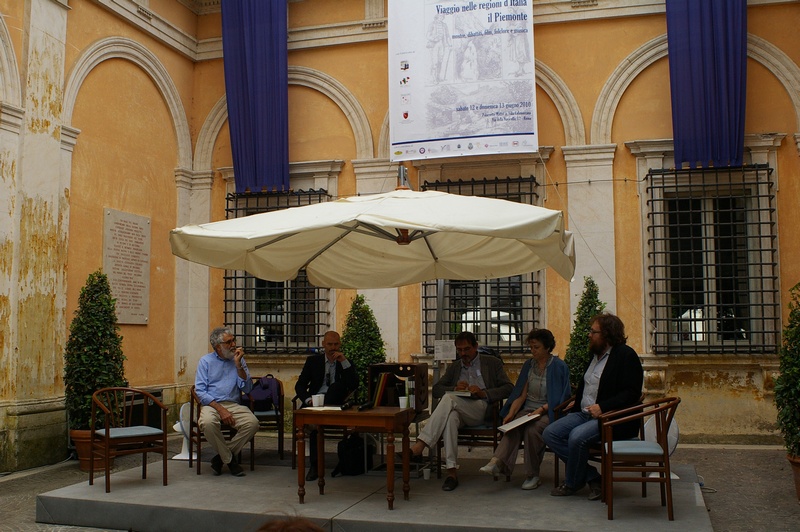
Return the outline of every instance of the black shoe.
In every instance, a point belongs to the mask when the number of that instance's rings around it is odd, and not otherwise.
[[[442,491],[452,491],[456,489],[459,483],[457,477],[447,476],[442,486]]]
[[[232,457],[231,461],[228,465],[231,475],[238,477],[241,477],[246,475],[242,468],[238,463],[235,457]]]
[[[306,481],[313,481],[318,479],[318,474],[316,466],[311,466],[306,476]]]
[[[211,467],[215,476],[221,476],[223,463],[221,459],[220,455],[216,454],[212,459],[211,462]]]
[[[590,489],[590,493],[588,497],[588,500],[592,501],[601,499],[602,495],[601,490],[601,479],[599,478],[588,483]]]

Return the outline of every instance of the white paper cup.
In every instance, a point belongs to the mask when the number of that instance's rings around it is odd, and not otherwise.
[[[424,480],[429,480],[430,478],[431,472],[430,468],[424,468],[422,471]]]
[[[325,395],[323,394],[316,394],[312,395],[312,406],[316,407],[320,407],[324,405]]]
[[[398,399],[400,408],[408,408],[408,404],[409,398],[406,396],[400,396]]]

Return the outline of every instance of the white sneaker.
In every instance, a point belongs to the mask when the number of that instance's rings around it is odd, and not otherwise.
[[[500,477],[500,470],[497,464],[496,460],[492,459],[489,463],[479,469],[482,472],[491,475],[494,477]]]
[[[537,475],[537,477],[533,477],[525,480],[522,485],[522,490],[531,490],[535,489],[539,487],[541,483],[540,479]]]

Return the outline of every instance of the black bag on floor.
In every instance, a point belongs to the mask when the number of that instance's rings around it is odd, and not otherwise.
[[[338,463],[331,473],[332,478],[341,475],[360,475],[365,473],[365,451],[364,440],[360,434],[356,433],[352,434],[338,443],[337,453],[338,455]],[[373,456],[375,452],[375,447],[371,444],[367,446],[366,463],[368,469],[372,469],[373,465]]]

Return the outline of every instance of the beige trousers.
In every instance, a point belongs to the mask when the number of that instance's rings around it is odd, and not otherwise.
[[[250,440],[258,430],[260,424],[248,407],[232,402],[225,402],[219,403],[231,413],[235,421],[236,435],[228,442],[222,433],[219,413],[212,406],[203,406],[200,413],[199,426],[209,444],[214,448],[224,464],[229,464],[233,456],[237,455]]]

